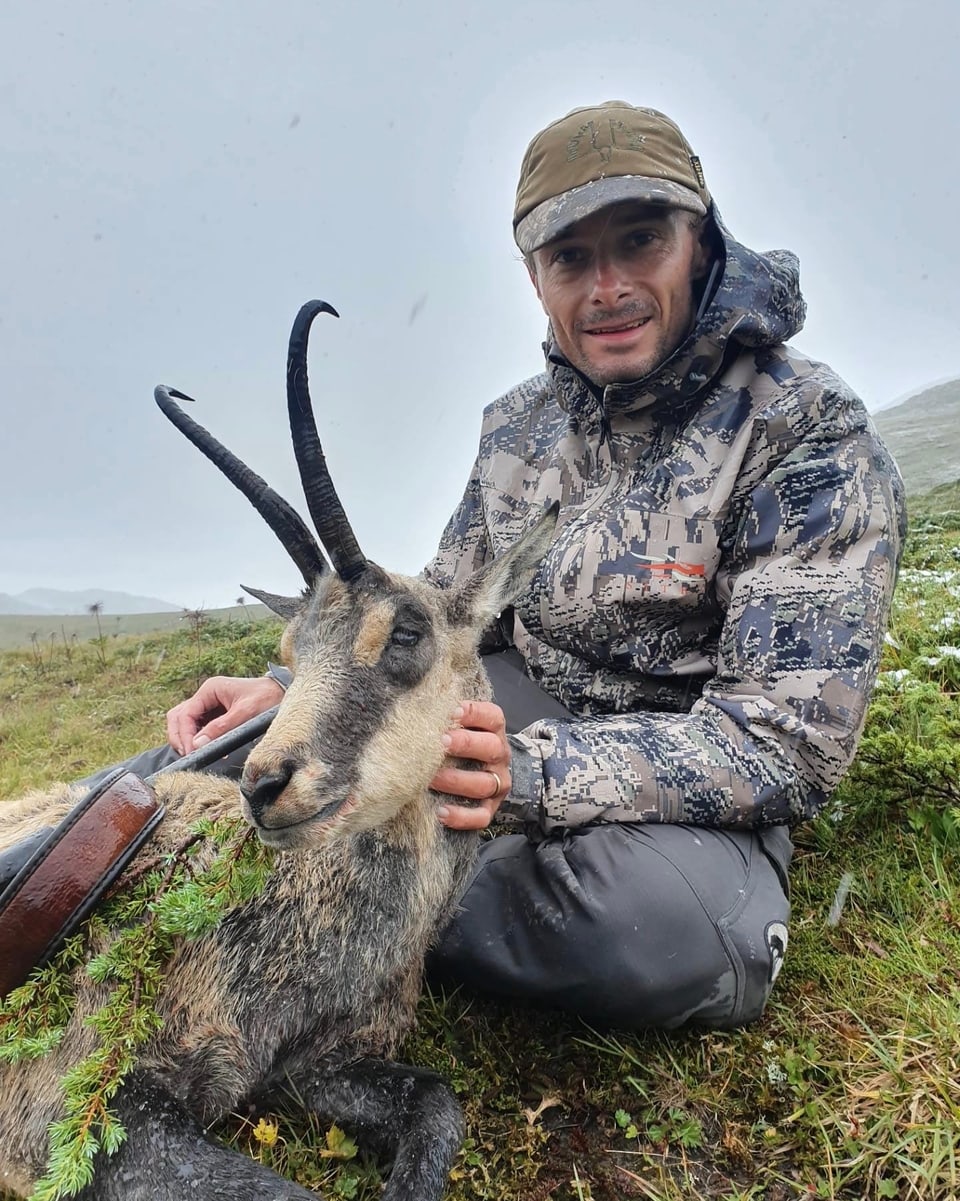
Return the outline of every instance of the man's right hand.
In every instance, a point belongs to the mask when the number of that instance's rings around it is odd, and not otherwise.
[[[183,756],[278,704],[284,695],[283,688],[272,678],[213,677],[205,681],[193,696],[167,712],[167,733],[169,743],[178,754]]]

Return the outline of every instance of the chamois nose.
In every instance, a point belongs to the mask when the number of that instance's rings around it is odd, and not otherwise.
[[[265,811],[273,804],[288,785],[293,774],[294,765],[288,761],[281,764],[278,771],[260,775],[252,781],[245,775],[241,780],[240,789],[249,806],[254,821],[259,825],[264,824],[262,818]]]

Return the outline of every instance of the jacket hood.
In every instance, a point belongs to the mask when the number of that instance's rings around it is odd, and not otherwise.
[[[691,333],[668,360],[642,380],[607,385],[601,391],[563,358],[555,344],[551,328],[544,346],[548,370],[560,405],[574,413],[600,404],[606,414],[627,413],[664,402],[693,401],[699,393],[711,385],[729,356],[741,348],[757,349],[782,344],[802,329],[806,308],[799,286],[799,260],[788,250],[756,252],[737,242],[726,228],[715,205],[709,213],[717,231],[722,272],[712,297]]]

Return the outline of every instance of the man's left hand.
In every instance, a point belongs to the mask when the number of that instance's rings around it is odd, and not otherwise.
[[[471,701],[462,703],[455,717],[459,724],[442,737],[448,758],[475,760],[479,769],[467,769],[444,765],[431,782],[431,789],[458,797],[475,798],[480,804],[468,807],[452,803],[439,808],[438,815],[443,824],[454,829],[481,829],[487,827],[511,788],[510,764],[511,752],[507,740],[503,710],[495,703]]]

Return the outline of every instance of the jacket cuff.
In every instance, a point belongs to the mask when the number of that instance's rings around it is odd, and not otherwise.
[[[268,661],[267,668],[265,676],[274,680],[285,692],[292,681],[293,677],[292,671],[288,668]]]
[[[499,809],[505,816],[527,823],[539,824],[541,820],[543,792],[544,792],[541,758],[520,736],[509,735],[507,740],[511,748],[511,790]]]

